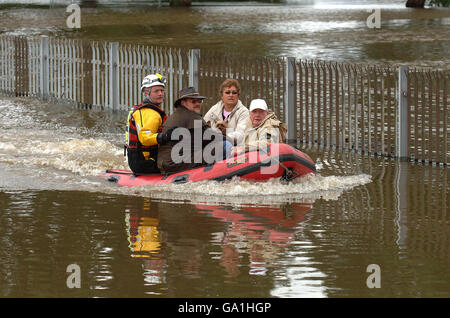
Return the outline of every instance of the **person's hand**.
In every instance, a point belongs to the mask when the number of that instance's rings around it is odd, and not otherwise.
[[[243,146],[235,146],[232,148],[231,155],[234,156],[238,155],[240,154],[244,152],[245,152],[245,147]]]
[[[215,124],[215,128],[219,129],[222,133],[224,135],[226,135],[226,130],[228,125],[226,121],[220,121]]]
[[[170,128],[164,133],[159,133],[157,136],[157,143],[161,145],[163,145],[167,143],[167,142],[172,140],[172,137],[173,131],[177,128],[179,127],[175,126]]]

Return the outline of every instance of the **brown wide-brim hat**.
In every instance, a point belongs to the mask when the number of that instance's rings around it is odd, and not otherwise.
[[[202,99],[206,99],[206,97],[204,96],[200,96],[196,89],[193,87],[186,87],[188,88],[183,88],[179,93],[179,98],[175,101],[174,106],[177,107],[181,104],[181,100],[182,100],[186,98]]]

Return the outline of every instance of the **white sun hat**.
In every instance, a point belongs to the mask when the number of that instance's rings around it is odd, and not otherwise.
[[[262,99],[255,99],[251,101],[249,110],[252,111],[255,109],[259,109],[266,110],[267,112],[268,108],[266,102]]]

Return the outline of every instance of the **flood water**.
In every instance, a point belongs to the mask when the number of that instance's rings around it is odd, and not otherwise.
[[[450,10],[446,8],[429,8],[421,10],[405,8],[406,0],[306,1],[289,1],[289,5],[251,4],[210,3],[206,5],[196,5],[190,8],[148,7],[121,7],[102,9],[83,8],[81,12],[81,29],[68,29],[65,22],[69,14],[65,12],[65,7],[53,7],[49,9],[18,9],[0,10],[0,34],[19,35],[47,35],[142,44],[149,45],[204,49],[248,55],[271,56],[293,56],[298,58],[334,61],[348,61],[360,63],[402,64],[448,69],[450,62]],[[380,11],[380,28],[369,28],[366,22],[375,9]]]
[[[318,175],[305,177],[291,184],[283,184],[278,181],[258,184],[238,180],[127,189],[102,180],[96,175],[109,168],[127,168],[122,154],[123,118],[118,114],[73,109],[62,105],[51,105],[24,98],[1,98],[0,103],[0,192],[1,199],[0,230],[1,254],[0,277],[0,296],[7,297],[262,297],[449,297],[449,248],[448,167],[407,163],[343,153],[334,153],[312,148],[302,148],[317,163]],[[66,268],[76,263],[81,269],[81,288],[68,289]],[[381,270],[381,288],[369,289],[366,284],[369,264],[378,264]]]
[[[108,168],[127,168],[122,149],[126,114],[79,109],[37,101],[31,98],[16,98],[1,96],[0,104],[0,297],[408,297],[450,297],[450,236],[448,167],[425,165],[304,146],[301,150],[311,156],[317,165],[317,176],[308,176],[289,184],[274,181],[258,184],[237,180],[127,189],[105,182],[97,175]],[[337,9],[332,7],[292,6],[246,6],[213,6],[184,9],[154,8],[148,11],[118,10],[92,10],[82,16],[87,29],[68,33],[64,31],[65,17],[60,17],[61,9],[11,9],[0,11],[0,32],[8,34],[48,34],[109,40],[138,41],[149,44],[237,51],[243,54],[295,55],[300,57],[358,61],[423,63],[430,66],[448,67],[448,11],[437,9],[420,11],[400,10],[399,2],[381,1],[383,28],[369,31],[365,26],[367,3],[360,8]],[[67,288],[68,267],[77,263],[81,274],[81,288]],[[380,288],[370,288],[368,266],[379,265]]]

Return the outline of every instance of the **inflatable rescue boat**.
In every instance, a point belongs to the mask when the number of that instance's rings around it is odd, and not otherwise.
[[[287,144],[273,144],[266,148],[254,151],[247,152],[212,164],[172,174],[136,174],[127,170],[108,170],[102,174],[102,177],[121,186],[130,187],[171,183],[177,184],[207,180],[223,181],[235,177],[239,177],[246,180],[259,181],[265,181],[272,178],[282,178],[289,181],[301,176],[312,173],[316,171],[315,165],[311,158],[299,150]]]

